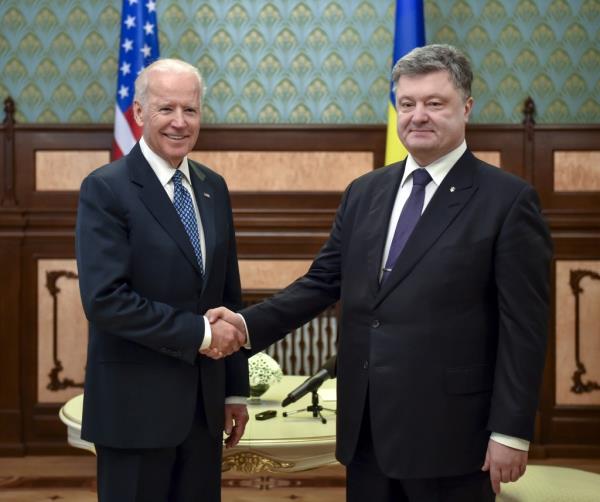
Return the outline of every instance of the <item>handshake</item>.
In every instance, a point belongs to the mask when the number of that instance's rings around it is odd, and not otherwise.
[[[213,359],[219,359],[232,354],[237,351],[247,343],[248,338],[245,323],[242,317],[238,314],[224,307],[217,308],[208,310],[205,315],[211,325],[212,340],[209,347],[200,350],[199,352],[204,355]]]

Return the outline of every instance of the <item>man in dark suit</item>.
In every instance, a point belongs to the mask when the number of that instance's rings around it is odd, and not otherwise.
[[[208,308],[223,304],[235,309],[241,306],[241,292],[232,215],[227,187],[221,176],[187,158],[199,135],[203,81],[196,68],[182,61],[165,59],[155,62],[140,73],[135,84],[134,116],[144,135],[127,156],[94,171],[82,182],[76,229],[77,256],[81,297],[90,326],[83,412],[82,437],[96,445],[98,466],[98,496],[100,501],[176,502],[219,501],[223,429],[229,436],[225,444],[232,446],[239,441],[248,418],[244,396],[248,396],[248,369],[246,357],[241,353],[216,361],[199,353],[204,348],[226,356],[238,348],[243,335],[226,322],[210,325],[202,315]]]
[[[409,153],[406,160],[366,174],[352,183],[345,192],[330,235],[306,275],[269,300],[241,311],[247,325],[252,351],[262,350],[340,299],[341,311],[337,365],[338,390],[337,457],[347,468],[348,501],[439,501],[472,502],[493,500],[502,482],[516,481],[525,470],[528,446],[532,436],[546,346],[551,242],[534,190],[522,180],[475,158],[465,144],[465,129],[472,107],[471,88],[472,74],[468,60],[452,46],[432,45],[415,49],[397,62],[393,70],[398,118],[398,134]],[[240,317],[220,308],[207,314],[211,321],[222,317],[244,329]]]

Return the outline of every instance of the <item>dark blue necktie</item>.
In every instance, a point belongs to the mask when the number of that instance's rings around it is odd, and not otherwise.
[[[410,195],[403,208],[399,217],[382,276],[381,283],[386,280],[393,268],[408,239],[413,231],[422,213],[426,186],[432,179],[428,172],[424,168],[419,168],[412,173],[413,186]]]
[[[182,181],[183,175],[178,168],[172,178],[174,185],[174,195],[173,204],[183,224],[187,234],[190,240],[201,271],[204,274],[200,240],[197,222],[192,201],[191,196],[187,189],[183,186]]]

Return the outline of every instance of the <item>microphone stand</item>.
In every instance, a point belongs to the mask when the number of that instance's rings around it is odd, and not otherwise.
[[[319,404],[318,388],[311,391],[312,395],[312,403],[310,406],[289,412],[283,412],[283,417],[287,417],[291,415],[307,411],[312,413],[312,417],[316,418],[320,418],[322,424],[327,424],[327,419],[322,415],[321,411],[327,411],[332,412],[336,415],[336,410],[327,408],[325,408]]]

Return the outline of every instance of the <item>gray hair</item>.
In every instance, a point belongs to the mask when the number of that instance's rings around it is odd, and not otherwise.
[[[182,60],[170,58],[164,58],[157,60],[143,69],[138,75],[135,81],[135,91],[134,100],[143,105],[146,103],[149,80],[149,74],[152,72],[160,72],[180,74],[192,74],[198,79],[199,89],[199,105],[201,105],[202,100],[205,90],[203,79],[198,69],[192,65]]]
[[[395,92],[400,77],[407,76],[423,75],[440,71],[446,71],[449,75],[450,79],[454,86],[461,94],[465,102],[471,95],[471,86],[473,78],[470,62],[464,54],[453,46],[444,44],[433,44],[413,49],[396,62],[392,71],[393,91]]]

